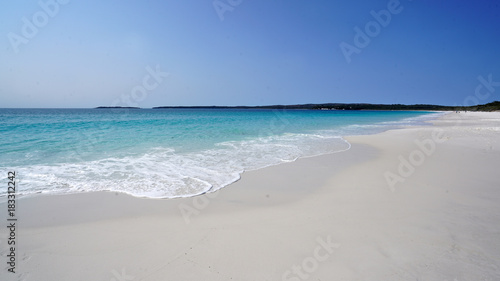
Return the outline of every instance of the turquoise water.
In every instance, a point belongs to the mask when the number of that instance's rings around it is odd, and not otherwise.
[[[426,112],[376,111],[327,111],[293,110],[183,109],[25,109],[0,109],[0,168],[5,172],[15,170],[20,180],[18,190],[20,194],[82,192],[104,190],[125,192],[136,196],[162,198],[186,197],[217,190],[239,179],[242,172],[291,161],[298,158],[348,150],[351,146],[341,137],[347,135],[370,134],[405,125],[420,124],[437,115]],[[6,195],[3,189],[0,196]]]

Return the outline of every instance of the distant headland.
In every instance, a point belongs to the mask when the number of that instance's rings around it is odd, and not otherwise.
[[[358,103],[336,103],[314,104],[282,105],[254,106],[165,106],[153,107],[153,109],[173,109],[177,108],[186,109],[291,109],[314,110],[408,110],[431,111],[465,111],[463,110],[472,111],[500,111],[500,101],[496,101],[487,104],[472,106],[447,106],[424,104],[407,105],[401,104],[380,104]]]
[[[278,109],[301,110],[407,110],[430,111],[500,111],[500,101],[496,101],[489,103],[480,105],[468,106],[448,106],[425,104],[403,105],[405,104],[381,104],[359,103],[334,103],[312,104],[282,105],[250,106],[161,106],[151,108],[153,109]],[[94,109],[142,109],[139,107],[106,106],[105,106],[99,106]]]

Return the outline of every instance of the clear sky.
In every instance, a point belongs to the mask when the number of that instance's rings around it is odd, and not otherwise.
[[[24,1],[3,1],[0,19],[0,107],[93,107],[101,105],[130,105],[144,107],[167,105],[252,105],[347,102],[462,105],[500,100],[500,1],[435,0],[367,0],[361,1],[339,0],[162,0],[142,1],[120,0],[96,1],[58,0]]]

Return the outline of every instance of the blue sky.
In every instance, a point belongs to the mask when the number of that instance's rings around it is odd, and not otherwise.
[[[38,1],[8,1],[1,4],[0,21],[0,107],[92,107],[102,105],[113,105],[149,107],[164,105],[257,105],[337,102],[400,103],[408,104],[425,103],[449,105],[484,103],[500,99],[500,9],[498,1],[468,1],[378,0],[362,1],[244,0],[110,1],[42,0]],[[346,55],[341,47],[343,42],[357,51]],[[381,15],[378,22],[373,13]]]

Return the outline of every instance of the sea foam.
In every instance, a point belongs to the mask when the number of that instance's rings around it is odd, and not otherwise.
[[[18,194],[25,195],[40,193],[67,193],[101,191],[123,192],[140,197],[163,198],[187,197],[215,191],[237,181],[243,172],[262,168],[306,157],[349,150],[350,146],[341,136],[361,134],[370,134],[401,126],[424,125],[426,121],[437,117],[441,113],[409,112],[397,112],[286,110],[143,110],[122,111],[81,109],[0,109],[0,151],[0,169],[17,172],[19,181],[17,189]],[[5,196],[5,190],[0,190],[0,197]]]

